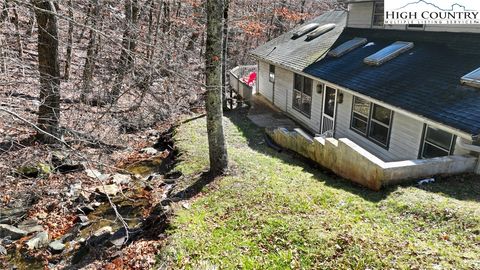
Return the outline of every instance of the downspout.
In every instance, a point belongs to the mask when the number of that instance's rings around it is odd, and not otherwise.
[[[457,146],[458,146],[463,149],[473,152],[475,152],[479,155],[477,155],[478,159],[476,169],[475,167],[475,172],[476,174],[480,174],[480,146],[475,145],[471,144],[465,142],[465,140],[459,137],[457,139]]]

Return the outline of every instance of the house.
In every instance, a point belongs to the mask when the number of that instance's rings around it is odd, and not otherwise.
[[[337,145],[339,140],[362,152],[362,158],[366,156],[375,166],[375,172],[369,172],[357,179],[358,171],[352,175],[344,172],[345,168],[333,169],[343,176],[376,189],[384,185],[409,178],[427,177],[437,174],[472,172],[480,173],[478,161],[480,138],[480,29],[477,25],[384,25],[384,1],[345,1],[348,5],[348,11],[331,11],[255,49],[252,54],[257,61],[258,74],[256,87],[262,96],[313,134]],[[402,169],[419,172],[402,174],[396,171],[388,180],[384,177],[371,185],[372,174],[378,174],[378,166],[384,170],[402,164],[421,164],[422,169],[407,166]],[[315,138],[306,138],[311,143]],[[344,164],[350,167],[359,164]],[[459,158],[469,158],[467,162]]]

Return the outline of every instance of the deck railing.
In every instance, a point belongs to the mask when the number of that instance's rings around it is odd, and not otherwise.
[[[229,71],[230,77],[230,85],[234,91],[240,95],[244,101],[248,102],[256,91],[256,85],[254,81],[252,85],[247,84],[249,77],[252,72],[257,72],[257,65],[249,65],[247,66],[238,66]]]

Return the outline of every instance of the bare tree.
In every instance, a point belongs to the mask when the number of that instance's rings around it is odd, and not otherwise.
[[[130,72],[133,67],[134,63],[134,56],[135,52],[137,35],[138,31],[137,27],[139,11],[139,5],[138,0],[125,0],[125,20],[126,24],[124,34],[123,33],[122,49],[120,57],[120,61],[117,72],[118,72],[113,88],[112,92],[110,93],[109,100],[111,102],[115,102],[121,94],[122,86],[125,76]]]
[[[65,80],[69,80],[70,76],[70,72],[72,57],[72,50],[74,34],[73,35],[74,27],[74,23],[73,2],[74,1],[70,0],[68,2],[68,15],[70,19],[69,21],[68,28],[68,33],[67,48],[65,64],[64,73],[64,78]]]
[[[205,58],[206,68],[205,72],[206,80],[207,98],[206,102],[207,116],[207,123],[210,161],[210,172],[214,174],[221,174],[228,168],[228,157],[224,135],[223,122],[222,90],[221,81],[222,36],[223,17],[224,8],[224,0],[207,0],[206,4],[207,20],[207,32]]]
[[[93,76],[95,68],[95,63],[98,53],[98,38],[97,30],[99,25],[100,17],[100,5],[99,0],[92,0],[91,12],[92,16],[92,29],[90,29],[90,34],[89,41],[87,49],[87,56],[85,62],[82,76],[83,86],[81,97],[81,102],[86,102],[88,94],[92,91]]]
[[[60,73],[58,53],[58,44],[59,46],[57,23],[56,8],[53,1],[33,0],[33,4],[35,8],[36,19],[38,24],[38,67],[40,75],[40,103],[38,114],[38,127],[48,133],[60,138],[59,120],[60,122]],[[37,133],[38,140],[45,143],[54,143],[55,139],[42,132]]]

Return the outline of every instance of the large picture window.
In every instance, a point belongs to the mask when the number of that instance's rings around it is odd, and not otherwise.
[[[312,97],[312,93],[313,83],[312,79],[303,76],[295,73],[294,80],[294,85],[293,96],[292,107],[306,116],[310,117],[311,113]]]
[[[383,27],[384,25],[384,2],[382,1],[380,2],[374,2],[373,16],[373,20],[372,23],[373,27]]]
[[[455,136],[449,133],[439,129],[434,128],[430,126],[426,126],[425,133],[422,145],[421,153],[420,157],[424,159],[439,157],[448,156],[452,154],[455,140]]]
[[[381,106],[367,101],[361,98],[354,97],[353,101],[352,112],[351,129],[364,136],[383,147],[388,148],[390,137],[393,114],[392,111]]]

